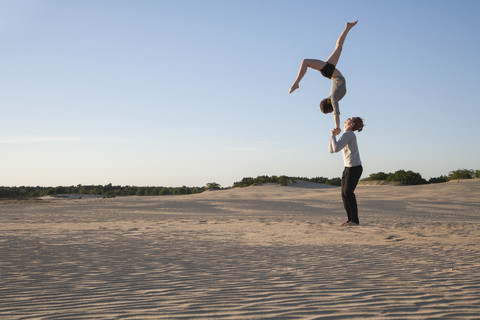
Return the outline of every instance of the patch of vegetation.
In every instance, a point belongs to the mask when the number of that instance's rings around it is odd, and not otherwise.
[[[362,179],[362,181],[381,181],[394,182],[399,183],[403,185],[415,185],[431,183],[438,183],[447,182],[451,180],[480,178],[480,170],[474,170],[458,169],[460,170],[451,171],[448,176],[443,176],[431,178],[427,181],[418,173],[411,171],[399,170],[393,173],[388,173],[380,172],[371,174],[369,177]]]
[[[36,198],[51,195],[75,194],[96,195],[105,197],[130,196],[182,195],[200,193],[206,190],[215,190],[222,189],[218,183],[210,182],[204,187],[163,187],[149,186],[145,187],[131,186],[115,186],[111,184],[103,185],[87,185],[47,187],[30,187],[26,186],[16,187],[0,187],[0,199],[23,199]],[[380,172],[371,174],[369,177],[362,179],[362,181],[372,181],[385,182],[394,184],[411,185],[446,182],[452,180],[480,178],[480,170],[473,170],[460,169],[449,172],[448,176],[442,176],[426,180],[418,173],[411,171],[399,170],[393,173],[388,173]],[[233,187],[244,187],[269,183],[277,183],[284,186],[299,180],[322,184],[341,186],[341,178],[337,177],[331,179],[323,177],[308,178],[304,177],[275,176],[269,176],[263,175],[255,178],[247,177],[233,184]]]
[[[107,197],[126,196],[134,196],[132,195],[143,196],[172,195],[179,195],[199,193],[205,191],[206,187],[188,187],[184,186],[180,187],[148,187],[126,186],[115,186],[111,184],[106,185],[79,185],[75,186],[39,187],[28,187],[24,186],[18,187],[0,187],[0,198],[17,199],[34,198],[52,195],[73,194],[96,195]]]
[[[309,178],[303,177],[290,177],[282,175],[283,176],[269,176],[263,175],[265,176],[259,176],[255,178],[248,177],[244,178],[241,181],[233,183],[233,187],[245,187],[253,185],[258,185],[266,183],[277,183],[284,186],[288,185],[288,183],[293,183],[297,180],[299,180],[317,183],[324,184],[335,185],[340,186],[341,182],[341,178],[335,178],[331,179],[322,177]]]

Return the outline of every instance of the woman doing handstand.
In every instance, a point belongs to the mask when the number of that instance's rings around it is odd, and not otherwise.
[[[346,95],[346,82],[340,71],[336,67],[340,57],[345,39],[349,31],[357,24],[358,20],[350,23],[346,23],[346,27],[338,39],[334,50],[326,61],[326,62],[314,59],[304,59],[302,62],[296,79],[289,91],[291,93],[299,88],[299,83],[305,74],[308,67],[320,71],[323,76],[332,80],[332,85],[330,95],[320,103],[320,107],[323,113],[334,113],[334,117],[336,128],[340,130],[340,120],[339,116],[340,112],[338,102],[340,100]]]

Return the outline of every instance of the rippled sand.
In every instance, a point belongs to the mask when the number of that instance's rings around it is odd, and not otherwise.
[[[303,183],[285,187],[270,185],[182,196],[36,201],[18,203],[0,202],[0,319],[358,319],[478,319],[480,309],[480,179],[424,186],[359,186],[356,193],[359,203],[361,227],[340,227],[345,218],[339,188]]]

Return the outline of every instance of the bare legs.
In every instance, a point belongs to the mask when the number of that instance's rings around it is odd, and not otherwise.
[[[327,61],[335,66],[337,65],[342,50],[343,44],[349,31],[357,24],[358,20],[351,23],[347,23],[344,30],[338,39],[334,50],[325,63],[324,61],[313,59],[303,59],[297,77],[294,83],[290,88],[289,93],[291,93],[299,88],[299,84],[306,72],[308,67],[319,71],[325,66]],[[337,72],[338,70],[334,71]]]
[[[344,30],[338,39],[334,50],[327,60],[326,62],[332,64],[336,66],[340,57],[343,48],[343,44],[350,29],[354,27],[358,22],[358,20],[350,23],[346,23],[345,29]]]
[[[315,69],[319,71],[326,65],[326,63],[320,60],[310,59],[306,59],[302,60],[300,68],[296,79],[289,91],[289,93],[291,93],[298,88],[299,88],[299,83],[301,79],[302,79],[306,72],[308,67]]]

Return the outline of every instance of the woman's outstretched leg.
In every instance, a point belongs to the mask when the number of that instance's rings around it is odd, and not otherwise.
[[[336,66],[339,60],[342,50],[344,42],[348,33],[358,22],[358,19],[357,21],[351,22],[347,22],[344,30],[338,39],[334,50],[327,60],[326,62]]]
[[[338,39],[336,45],[335,49],[327,60],[326,62],[320,60],[312,59],[304,59],[301,64],[297,77],[294,83],[290,88],[289,93],[291,93],[299,88],[299,84],[301,80],[304,76],[306,72],[308,67],[315,69],[319,71],[328,63],[329,63],[335,66],[337,65],[340,55],[342,50],[343,44],[349,31],[357,24],[358,20],[350,23],[346,23],[346,27]]]
[[[298,73],[297,78],[290,89],[291,90],[287,93],[291,93],[294,91],[298,89],[300,81],[307,72],[307,68],[311,68],[320,71],[327,64],[321,60],[311,59],[303,59],[301,64],[300,65],[300,70],[298,70]]]
[[[294,91],[299,88],[299,83],[305,74],[307,70],[308,67],[315,69],[319,71],[327,64],[323,61],[314,59],[305,59],[303,60],[302,60],[300,68],[296,79],[289,91],[290,94]]]

